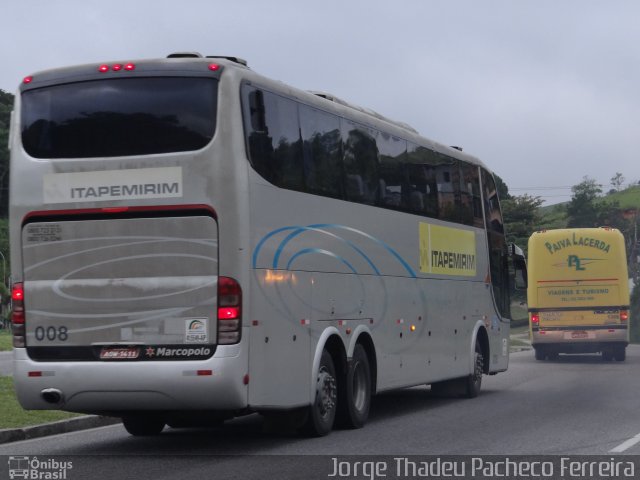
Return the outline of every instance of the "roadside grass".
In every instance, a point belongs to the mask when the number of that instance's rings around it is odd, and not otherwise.
[[[10,351],[13,349],[12,344],[12,337],[10,331],[7,329],[0,329],[0,351]]]
[[[0,404],[2,407],[0,410],[0,429],[13,428],[17,428],[61,420],[77,416],[79,415],[55,410],[49,410],[25,411],[19,404],[17,400],[13,383],[12,377],[0,377]]]

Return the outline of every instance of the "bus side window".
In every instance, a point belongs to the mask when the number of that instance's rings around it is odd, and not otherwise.
[[[405,169],[407,177],[407,182],[403,189],[403,194],[407,210],[416,213],[434,218],[439,218],[439,193],[434,162],[434,152],[424,147],[408,143],[408,157]]]
[[[483,224],[482,209],[480,191],[479,168],[475,165],[469,164],[461,162],[460,166],[461,170],[461,220],[464,224],[482,228]]]
[[[251,164],[262,177],[279,187],[300,191],[304,190],[303,168],[297,103],[287,98],[265,91],[256,90],[245,85],[245,123],[245,127],[248,131],[248,147]]]
[[[341,120],[344,151],[344,163],[347,200],[371,205],[375,205],[380,186],[378,178],[378,151],[376,143],[376,132],[366,127],[347,120]],[[361,188],[356,188],[356,183],[360,185],[361,180]]]
[[[260,90],[254,90],[249,93],[249,102],[251,126],[254,132],[268,135],[268,129],[266,124],[265,111],[263,92]]]
[[[401,195],[403,180],[403,170],[406,159],[406,154],[407,142],[404,140],[383,132],[378,132],[376,144],[378,148],[380,164],[379,165],[379,175],[378,204],[384,208],[401,209]]]
[[[342,153],[340,131],[340,121],[338,117],[320,110],[301,104],[299,108],[300,116],[300,127],[303,145],[303,160],[306,192],[337,198],[342,197]]]
[[[508,251],[505,238],[502,217],[499,204],[495,182],[492,175],[483,169],[482,172],[482,183],[486,222],[489,256],[491,280],[495,301],[499,311],[503,317],[510,317],[510,291],[508,265]]]

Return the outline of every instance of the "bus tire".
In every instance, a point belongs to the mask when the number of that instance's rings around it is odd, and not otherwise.
[[[340,425],[349,428],[362,428],[368,419],[371,401],[371,387],[372,383],[369,359],[365,350],[361,344],[357,344],[354,350],[352,360],[346,376],[345,394],[341,396],[345,400],[339,406],[339,415]]]
[[[601,353],[603,362],[604,361],[612,361],[613,359],[613,352],[610,350],[603,350]]]
[[[482,378],[484,371],[484,357],[479,340],[476,340],[474,356],[474,371],[466,377],[464,396],[468,398],[474,398],[478,396],[481,390]]]
[[[624,346],[616,346],[613,352],[613,357],[614,357],[616,361],[620,361],[621,362],[626,360],[626,347]]]
[[[535,357],[535,359],[540,361],[544,361],[546,357],[546,354],[544,350],[540,347],[534,347]]]
[[[315,400],[309,407],[306,422],[303,428],[303,432],[310,436],[323,436],[328,434],[332,430],[336,416],[337,404],[337,384],[336,372],[333,360],[331,356],[327,350],[323,350],[316,378]]]
[[[152,436],[160,434],[165,427],[165,423],[162,418],[154,415],[145,415],[132,416],[126,416],[122,418],[123,425],[129,434],[136,436]]]

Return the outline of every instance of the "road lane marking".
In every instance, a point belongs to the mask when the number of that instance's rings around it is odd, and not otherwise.
[[[636,444],[640,442],[640,434],[638,434],[633,437],[627,440],[613,449],[608,452],[610,453],[620,453],[625,451]]]

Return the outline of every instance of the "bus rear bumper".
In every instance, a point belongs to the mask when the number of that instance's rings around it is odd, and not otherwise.
[[[237,410],[247,407],[248,389],[246,374],[247,370],[246,360],[242,356],[214,358],[203,361],[116,362],[35,362],[28,357],[25,349],[14,349],[14,381],[18,399],[23,408],[36,410],[53,409],[87,413],[122,412],[135,410],[164,411],[208,410]]]
[[[532,346],[535,348],[551,348],[555,351],[561,353],[595,353],[610,349],[614,347],[626,346],[629,342],[627,329],[591,329],[589,330],[577,329],[575,330],[547,330],[539,332],[532,332]]]

